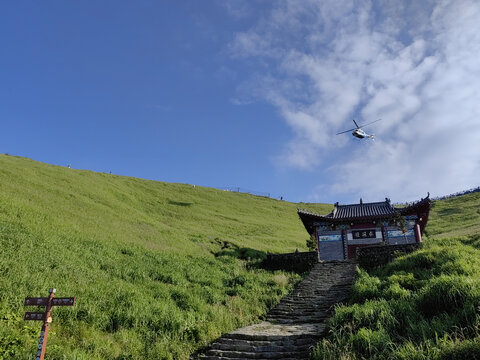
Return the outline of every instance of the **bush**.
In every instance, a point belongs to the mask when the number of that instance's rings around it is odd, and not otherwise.
[[[346,333],[347,332],[356,332],[363,328],[369,328],[375,330],[396,328],[394,327],[399,323],[394,316],[391,308],[389,304],[386,300],[383,299],[379,300],[367,300],[363,305],[355,304],[351,306],[340,306],[336,308],[335,315],[331,320],[328,327],[334,332]]]
[[[457,341],[446,344],[444,348],[441,352],[439,356],[439,360],[469,360],[480,359],[480,338],[474,338],[476,339],[461,341]]]
[[[351,296],[350,295],[351,302],[357,303],[362,302],[366,300],[380,297],[380,287],[381,283],[380,279],[374,276],[370,276],[365,270],[359,268],[356,280],[352,287]]]
[[[418,299],[418,308],[425,316],[430,317],[437,315],[443,312],[451,314],[457,312],[463,308],[468,301],[480,305],[480,301],[478,289],[471,279],[464,277],[443,275],[431,280],[420,293]]]
[[[306,244],[307,248],[311,251],[313,251],[317,250],[317,242],[314,234],[313,234],[306,240]]]
[[[352,334],[350,340],[353,345],[353,349],[358,353],[368,358],[377,357],[385,351],[390,347],[391,343],[390,337],[384,329],[373,330],[366,328],[361,328],[354,334]]]

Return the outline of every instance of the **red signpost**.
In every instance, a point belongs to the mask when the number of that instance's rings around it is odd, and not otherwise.
[[[54,295],[57,289],[49,289],[49,297],[42,298],[34,297],[26,297],[24,304],[26,306],[45,306],[45,312],[26,312],[25,315],[24,320],[43,320],[44,322],[40,334],[35,360],[44,360],[44,359],[50,322],[52,322],[51,313],[53,306],[74,306],[75,301],[75,297],[67,298],[54,298]]]

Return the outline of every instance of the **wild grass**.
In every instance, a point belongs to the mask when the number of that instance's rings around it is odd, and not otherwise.
[[[56,308],[47,350],[49,360],[120,359],[187,359],[189,355],[223,333],[258,320],[285,294],[292,289],[299,276],[295,274],[263,271],[256,265],[268,252],[286,252],[305,249],[306,233],[296,214],[296,206],[326,215],[333,206],[322,204],[300,204],[182,184],[171,184],[53,166],[18,157],[0,155],[0,359],[33,359],[40,324],[23,320],[25,296],[45,296],[49,287],[57,287],[57,296],[76,296],[77,302],[74,308]],[[338,307],[328,326],[328,335],[313,352],[316,359],[480,359],[480,194],[474,194],[437,202],[431,213],[424,247],[418,252],[401,257],[384,267],[368,271],[360,270],[349,303]]]
[[[422,250],[400,257],[388,265],[368,271],[360,269],[348,303],[337,307],[334,315],[328,324],[328,334],[314,351],[314,359],[480,359],[480,234],[474,231],[480,207],[480,194],[471,194],[458,198],[436,202],[426,230],[429,236],[424,242]],[[460,236],[467,228],[469,236]],[[456,237],[445,238],[445,232]]]
[[[480,193],[477,192],[458,197],[454,197],[449,199],[435,202],[435,205],[432,209],[428,225],[426,230],[429,237],[442,238],[448,238],[462,236],[475,235],[480,233]]]
[[[0,155],[0,359],[33,359],[41,324],[22,320],[25,311],[35,311],[22,306],[25,296],[46,296],[48,288],[56,287],[58,296],[77,296],[75,308],[54,308],[51,334],[48,343],[47,352],[49,360],[118,359],[186,359],[192,353],[223,333],[258,320],[300,279],[297,274],[265,271],[255,266],[268,252],[286,252],[305,249],[306,233],[296,213],[296,204],[265,198],[182,184],[171,184],[53,166],[18,157]],[[317,209],[329,211],[329,205],[317,205]]]

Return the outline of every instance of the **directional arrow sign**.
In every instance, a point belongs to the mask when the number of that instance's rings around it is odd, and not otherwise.
[[[52,302],[52,305],[55,306],[74,306],[75,301],[75,297],[69,297],[65,298],[54,298]]]
[[[46,313],[34,312],[26,312],[24,318],[24,320],[44,320],[45,318]]]
[[[47,306],[48,304],[48,298],[38,297],[27,297],[29,298],[25,298],[24,306]],[[55,306],[74,306],[75,301],[75,297],[68,297],[66,298],[53,298],[52,305]]]
[[[27,306],[47,306],[48,302],[48,298],[46,297],[26,297],[25,300],[24,305]]]
[[[27,320],[43,320],[43,325],[40,334],[35,360],[44,360],[49,329],[52,319],[51,314],[53,306],[74,306],[75,301],[75,297],[61,298],[55,298],[56,289],[49,289],[49,297],[27,297],[24,302],[25,306],[45,306],[45,312],[26,312],[24,319]]]

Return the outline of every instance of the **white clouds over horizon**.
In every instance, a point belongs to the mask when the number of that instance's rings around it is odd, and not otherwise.
[[[480,43],[480,3],[473,1],[396,2],[392,1],[310,1],[275,1],[273,7],[250,28],[237,34],[229,47],[229,53],[236,61],[257,60],[258,70],[241,87],[244,93],[273,104],[292,131],[292,137],[278,160],[289,167],[320,172],[318,188],[332,193],[358,195],[374,200],[389,196],[397,200],[411,200],[430,192],[437,196],[479,185],[480,169]],[[366,146],[347,136],[341,137],[333,134],[351,127],[351,119],[360,117],[366,122],[382,118],[373,128],[378,141]],[[312,197],[320,201],[322,196],[313,191]]]

